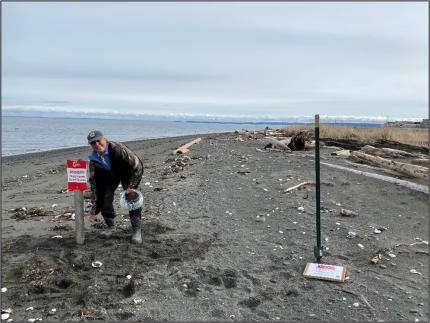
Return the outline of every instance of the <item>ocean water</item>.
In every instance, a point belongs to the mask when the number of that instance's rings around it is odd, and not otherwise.
[[[91,130],[96,129],[100,130],[110,139],[116,141],[124,141],[170,137],[185,135],[202,134],[233,131],[245,129],[250,130],[263,129],[266,124],[234,124],[186,122],[160,121],[126,120],[98,119],[56,118],[34,117],[14,117],[2,116],[2,138],[1,155],[6,156],[36,152],[46,151],[63,148],[85,146],[87,145],[86,137]]]

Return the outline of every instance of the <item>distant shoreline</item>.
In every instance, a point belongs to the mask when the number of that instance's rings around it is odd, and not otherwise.
[[[4,115],[1,117],[26,118],[60,119],[89,120],[108,120],[121,121],[125,120],[130,121],[140,121],[163,122],[185,123],[206,124],[214,124],[255,125],[312,125],[314,121],[279,121],[271,120],[249,121],[239,121],[227,120],[223,121],[219,120],[188,120],[186,119],[180,120],[169,117],[157,119],[140,117],[134,117],[106,116],[102,117],[90,116],[81,117],[73,116],[31,115]],[[362,121],[358,122],[338,121],[325,122],[323,121],[319,124],[326,125],[352,126],[359,127],[376,127],[384,125],[384,122],[380,121],[370,121],[366,122]]]

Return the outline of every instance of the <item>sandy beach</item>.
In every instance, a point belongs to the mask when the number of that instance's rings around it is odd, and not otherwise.
[[[343,283],[307,279],[302,276],[306,263],[314,261],[313,248],[315,241],[315,185],[286,193],[285,189],[305,181],[315,181],[314,150],[288,152],[264,150],[265,138],[255,139],[245,133],[207,134],[184,155],[173,156],[170,151],[197,137],[191,136],[130,142],[129,147],[142,157],[145,169],[140,187],[144,195],[143,245],[132,245],[129,241],[131,232],[127,211],[119,208],[119,188],[115,201],[118,228],[111,240],[97,239],[99,229],[86,220],[85,245],[76,246],[74,234],[75,222],[67,215],[73,213],[73,192],[66,191],[66,159],[87,159],[89,147],[74,148],[2,158],[2,287],[8,290],[1,293],[1,308],[11,310],[10,317],[15,321],[41,318],[45,321],[111,320],[145,321],[149,320],[224,321],[346,321],[428,321],[428,229],[429,195],[397,185],[321,165],[321,223],[323,245],[328,248],[323,263],[346,266],[348,279]],[[379,172],[359,165],[353,166],[343,156],[332,156],[333,149],[321,146],[321,161],[369,172]],[[343,207],[359,214],[349,218],[339,214]],[[44,211],[37,216],[27,215],[32,208]],[[96,260],[103,264],[97,268],[91,266]],[[379,255],[378,264],[371,263],[371,259]],[[417,184],[427,185],[425,180],[415,180]]]

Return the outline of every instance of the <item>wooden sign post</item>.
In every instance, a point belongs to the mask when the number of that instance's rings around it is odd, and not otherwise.
[[[84,204],[83,191],[87,189],[87,169],[86,171],[87,164],[85,160],[67,160],[68,189],[69,190],[75,190],[74,197],[75,219],[75,236],[77,244],[84,244],[85,237],[84,226]]]

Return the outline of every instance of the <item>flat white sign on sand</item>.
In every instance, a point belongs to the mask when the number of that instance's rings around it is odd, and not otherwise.
[[[308,263],[305,268],[304,273],[303,272],[304,277],[325,280],[344,282],[346,274],[346,268],[342,266],[337,266],[324,264],[312,263]]]

